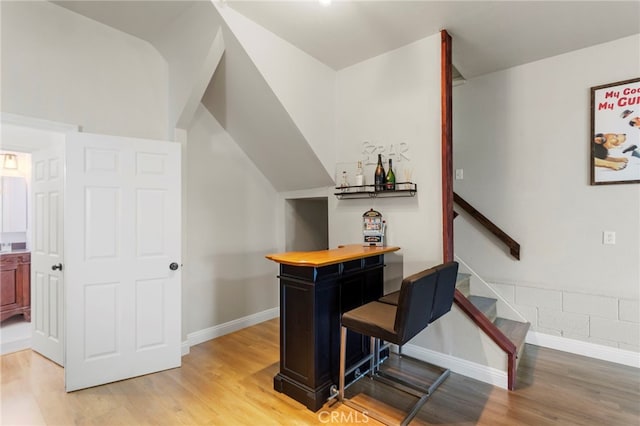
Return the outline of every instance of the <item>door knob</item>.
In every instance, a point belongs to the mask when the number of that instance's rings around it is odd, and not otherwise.
[[[169,265],[170,270],[174,271],[178,269],[179,268],[179,264],[175,262],[174,262]]]
[[[56,270],[60,270],[60,272],[63,268],[63,265],[60,263],[56,265],[52,265],[51,269],[55,271]]]

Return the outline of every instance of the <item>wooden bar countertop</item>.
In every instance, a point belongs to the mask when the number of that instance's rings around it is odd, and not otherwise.
[[[325,250],[301,252],[291,252],[271,254],[266,255],[265,257],[278,263],[296,266],[303,266],[320,267],[343,262],[397,251],[401,247],[389,246],[383,247],[369,246],[365,246],[357,244],[338,246],[338,248]]]

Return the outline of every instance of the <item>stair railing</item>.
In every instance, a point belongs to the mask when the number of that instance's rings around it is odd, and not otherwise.
[[[467,213],[501,241],[509,247],[510,253],[515,259],[520,260],[520,244],[513,239],[485,216],[472,206],[455,192],[453,193],[454,203],[459,206]]]
[[[507,372],[508,374],[508,389],[512,391],[515,387],[516,369],[516,359],[517,355],[515,345],[481,312],[458,290],[456,290],[454,299],[456,304],[468,317],[506,353],[508,362]],[[496,225],[461,197],[454,192],[453,197],[454,202],[502,242],[509,247],[510,253],[515,259],[520,260],[520,244],[503,231]],[[455,211],[454,217],[458,215]]]

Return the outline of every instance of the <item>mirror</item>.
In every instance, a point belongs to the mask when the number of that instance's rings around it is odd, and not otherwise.
[[[27,186],[25,177],[3,176],[0,178],[2,182],[1,210],[2,215],[1,226],[1,232],[5,233],[12,232],[27,232]]]

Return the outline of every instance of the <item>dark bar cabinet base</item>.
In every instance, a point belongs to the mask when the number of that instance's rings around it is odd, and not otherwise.
[[[274,389],[287,395],[303,404],[312,411],[318,411],[327,401],[331,394],[331,388],[338,385],[339,365],[340,318],[342,313],[381,297],[383,292],[384,254],[370,256],[319,267],[280,264],[280,371],[274,378]],[[354,333],[349,335],[347,353],[347,365],[352,364],[369,354],[369,339]]]
[[[332,383],[328,383],[324,386],[317,389],[312,389],[288,378],[279,373],[274,378],[274,389],[279,392],[283,393],[301,403],[305,405],[310,410],[316,412],[326,403],[331,393],[331,389]]]

